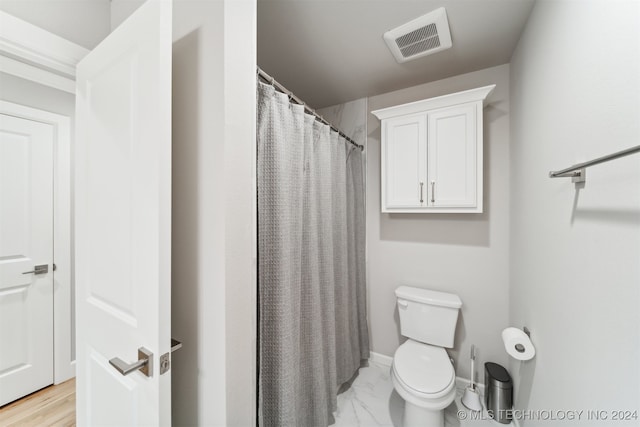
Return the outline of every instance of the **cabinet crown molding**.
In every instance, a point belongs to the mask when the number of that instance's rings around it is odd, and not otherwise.
[[[470,102],[481,101],[485,101],[491,92],[495,89],[496,84],[445,95],[386,108],[376,110],[371,113],[381,120],[409,114],[424,112],[433,109],[442,108]]]

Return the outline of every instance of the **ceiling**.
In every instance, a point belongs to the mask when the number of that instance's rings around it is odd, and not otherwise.
[[[258,63],[261,68],[314,108],[321,108],[364,97],[383,93],[510,62],[510,58],[523,30],[535,0],[268,0],[258,0]],[[396,63],[382,37],[384,32],[442,6],[446,8],[453,45],[451,49],[401,64]]]

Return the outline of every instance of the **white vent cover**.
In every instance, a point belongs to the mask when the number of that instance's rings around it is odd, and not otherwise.
[[[429,13],[391,30],[387,31],[384,35],[384,39],[395,58],[397,62],[401,63],[435,53],[450,48],[452,45],[448,22],[445,8],[441,7]]]

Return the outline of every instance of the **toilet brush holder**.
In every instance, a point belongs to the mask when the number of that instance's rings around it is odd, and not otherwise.
[[[481,411],[482,409],[481,399],[479,394],[475,387],[476,386],[467,386],[465,390],[461,400],[462,404],[467,408],[473,411]]]
[[[474,381],[475,371],[474,367],[476,354],[475,353],[475,346],[472,344],[470,357],[471,361],[471,378],[469,386],[465,388],[461,401],[464,406],[473,411],[482,411],[482,406],[481,401],[479,393],[476,389]]]

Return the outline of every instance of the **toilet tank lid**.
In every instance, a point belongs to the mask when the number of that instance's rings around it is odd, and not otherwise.
[[[462,302],[458,296],[454,294],[406,286],[400,286],[395,290],[396,297],[412,301],[433,305],[455,308],[459,308],[462,306]]]

